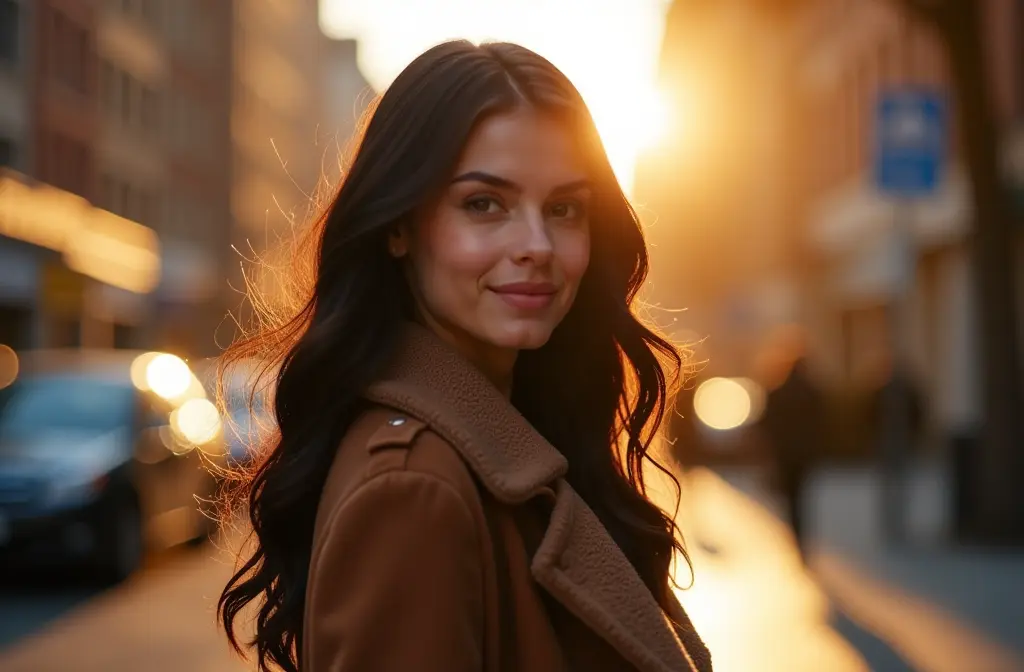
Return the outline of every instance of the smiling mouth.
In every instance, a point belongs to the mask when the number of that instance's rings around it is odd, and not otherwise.
[[[544,309],[553,303],[558,288],[550,283],[512,283],[489,288],[499,297],[513,308],[527,311]]]

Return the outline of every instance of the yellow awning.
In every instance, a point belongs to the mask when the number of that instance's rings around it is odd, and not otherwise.
[[[37,184],[19,173],[0,169],[0,234],[60,252],[69,268],[101,282],[137,293],[150,293],[160,280],[160,252],[158,236],[152,229],[94,206],[81,197],[42,183]]]

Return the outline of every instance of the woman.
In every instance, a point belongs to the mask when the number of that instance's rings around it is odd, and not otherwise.
[[[312,672],[363,670],[530,671],[563,670],[711,670],[710,657],[673,595],[669,575],[674,552],[682,553],[674,522],[644,496],[641,468],[665,404],[666,384],[660,359],[680,361],[672,347],[641,324],[629,308],[648,267],[639,223],[617,184],[585,104],[566,77],[540,56],[512,44],[473,45],[459,40],[430,49],[400,74],[373,111],[343,184],[316,233],[315,279],[304,307],[287,325],[235,346],[234,357],[268,351],[281,355],[275,401],[280,436],[246,488],[257,548],[220,596],[221,618],[236,649],[235,620],[252,601],[259,605],[254,643],[261,667]]]

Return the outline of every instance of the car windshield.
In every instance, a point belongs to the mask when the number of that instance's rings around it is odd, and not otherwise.
[[[134,391],[130,384],[96,378],[63,376],[30,378],[20,381],[3,391],[3,398],[0,402],[0,438],[8,438],[30,436],[46,430],[60,430],[94,432],[107,432],[129,426],[132,422]]]
[[[246,415],[250,414],[255,415],[261,415],[267,412],[265,394],[260,394],[252,395],[251,390],[240,388],[236,388],[228,392],[224,401],[226,409],[231,415],[236,416]]]

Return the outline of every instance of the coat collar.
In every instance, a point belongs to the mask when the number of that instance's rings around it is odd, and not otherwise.
[[[367,399],[396,409],[426,422],[432,430],[451,443],[490,494],[501,503],[516,505],[554,489],[555,502],[547,529],[532,562],[531,570],[537,583],[642,672],[705,672],[711,668],[709,655],[680,609],[671,616],[682,628],[673,628],[660,607],[591,509],[563,478],[569,468],[565,457],[534,428],[477,369],[425,328],[410,324],[402,337],[402,342],[388,371],[365,392]]]
[[[496,499],[507,504],[520,504],[536,496],[548,485],[565,475],[569,466],[564,456],[541,436],[484,375],[454,350],[425,328],[410,323],[404,333],[395,357],[379,381],[371,385],[365,395],[369,400],[395,408],[423,421],[455,447],[481,482]]]

